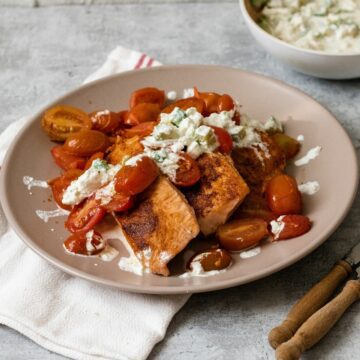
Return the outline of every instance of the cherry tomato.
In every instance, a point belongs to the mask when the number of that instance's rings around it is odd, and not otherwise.
[[[98,254],[105,248],[106,244],[102,237],[100,233],[94,231],[93,234],[79,233],[75,233],[70,235],[66,241],[65,239],[64,246],[68,252],[72,252],[70,253],[85,255],[89,256]]]
[[[69,135],[65,142],[64,147],[68,152],[74,155],[82,156],[86,157],[91,155],[97,152],[103,152],[109,147],[110,143],[109,139],[106,135],[99,131],[93,130],[84,130],[79,132]]]
[[[304,234],[310,230],[311,226],[311,222],[309,218],[305,216],[299,215],[286,215],[282,217],[280,221],[283,225],[283,229],[281,231],[278,235],[274,240],[284,240],[300,236]]]
[[[233,109],[234,107],[234,102],[231,96],[227,94],[223,94],[218,98],[217,107],[217,111],[220,112],[225,111],[229,111]]]
[[[135,136],[144,137],[145,137],[151,134],[156,124],[156,122],[145,122],[128,129],[125,129],[122,133],[123,137],[130,138]]]
[[[86,161],[83,157],[76,156],[68,152],[62,145],[57,145],[59,146],[56,146],[51,149],[51,153],[53,157],[55,162],[58,166],[64,170],[75,169],[84,169]]]
[[[198,182],[201,176],[199,167],[194,159],[191,158],[191,156],[183,152],[179,157],[178,166],[175,179],[172,179],[173,183],[178,186],[182,187],[186,187],[191,186]]]
[[[211,113],[218,112],[218,102],[220,98],[220,95],[216,93],[212,92],[199,92],[197,88],[195,86],[194,89],[194,96],[199,99],[203,100],[205,104],[204,115],[210,115]]]
[[[151,103],[159,105],[159,107],[163,107],[163,106],[165,102],[165,95],[164,91],[162,91],[156,88],[152,87],[147,87],[134,91],[131,95],[129,104],[131,109],[137,105],[141,103]]]
[[[67,171],[62,175],[50,181],[49,182],[55,202],[62,208],[67,210],[71,210],[72,206],[70,205],[66,205],[62,203],[63,194],[72,181],[77,179],[83,172],[84,171],[76,169],[72,169]]]
[[[81,110],[71,106],[59,105],[48,109],[43,116],[41,123],[43,129],[52,140],[59,141],[65,141],[68,136],[73,133],[80,131],[80,130],[91,129],[92,123],[89,117],[86,113]]]
[[[222,128],[214,126],[210,126],[214,131],[216,136],[219,143],[219,151],[225,154],[230,154],[233,148],[233,143],[232,139],[230,135],[227,131]]]
[[[89,169],[92,165],[93,161],[97,159],[101,159],[100,160],[104,158],[104,153],[102,152],[97,152],[93,154],[87,161],[85,165],[84,171],[85,170]]]
[[[240,251],[252,247],[256,245],[263,239],[268,235],[267,224],[265,220],[259,219],[244,219],[234,220],[220,226],[217,231],[216,235],[219,240],[221,246],[230,251]]]
[[[151,122],[156,121],[160,113],[160,108],[158,104],[146,103],[140,103],[132,108],[128,113],[125,119],[124,123],[127,125],[133,126],[138,125],[145,122]]]
[[[143,191],[152,184],[159,174],[159,169],[155,162],[149,157],[145,156],[138,160],[135,166],[123,166],[115,176],[115,190],[119,193],[124,192],[131,195],[135,195]]]
[[[131,208],[134,204],[134,196],[129,195],[124,193],[116,193],[108,204],[104,205],[105,209],[109,212],[118,212],[125,211]]]
[[[112,112],[108,110],[104,110],[102,111],[98,111],[90,113],[89,116],[92,122],[94,131],[95,130],[97,130],[107,134],[111,133],[117,130],[119,127],[121,123],[121,119],[122,115],[121,113]]]
[[[210,250],[200,252],[194,255],[189,261],[187,266],[189,270],[193,270],[195,263],[199,262],[204,271],[212,271],[216,270],[218,271],[227,268],[231,264],[232,260],[231,256],[226,250],[222,249],[208,249]]]
[[[189,98],[183,99],[177,101],[167,106],[163,109],[160,111],[163,113],[170,113],[177,107],[183,110],[185,110],[192,107],[195,107],[198,112],[202,114],[203,114],[205,109],[205,105],[204,100],[193,97]]]
[[[301,213],[302,207],[302,203],[301,194],[298,189],[296,181],[293,177],[285,174],[280,174],[274,176],[269,182],[266,187],[265,194],[269,208],[277,215],[296,214]]]
[[[95,199],[93,195],[80,204],[75,206],[72,210],[67,219],[65,223],[65,227],[71,232],[75,233],[80,231],[87,232],[94,228],[94,226],[102,220],[106,213],[106,211],[100,204],[100,200]]]
[[[291,159],[297,155],[300,149],[300,143],[296,140],[285,134],[281,133],[276,133],[271,136],[272,138],[284,153],[287,160]]]

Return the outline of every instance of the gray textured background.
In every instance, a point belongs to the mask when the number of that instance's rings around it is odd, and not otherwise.
[[[302,89],[331,110],[349,132],[359,153],[360,145],[360,80],[338,82],[315,79],[293,72],[271,58],[253,42],[241,18],[237,4],[220,2],[203,4],[167,4],[87,6],[65,6],[37,8],[0,7],[0,130],[13,121],[24,115],[33,113],[43,105],[76,86],[105,60],[107,54],[118,44],[147,52],[164,63],[208,63],[229,65],[269,75]],[[335,234],[315,252],[291,267],[267,278],[248,285],[214,293],[194,295],[172,322],[165,340],[154,349],[150,360],[226,359],[231,360],[273,359],[274,353],[267,343],[267,333],[275,325],[282,320],[293,303],[331,268],[334,262],[343,256],[346,251],[359,240],[360,228],[359,218],[360,200],[359,195],[347,218]],[[356,304],[346,314],[329,335],[303,358],[308,360],[337,359],[360,359],[360,305]],[[5,327],[0,327],[0,358],[21,360],[64,359],[41,348],[28,339]]]

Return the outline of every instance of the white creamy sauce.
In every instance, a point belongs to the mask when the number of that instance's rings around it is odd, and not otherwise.
[[[175,100],[176,100],[177,96],[177,95],[176,91],[169,91],[167,94],[167,99],[172,101]]]
[[[97,199],[101,200],[101,204],[104,205],[108,204],[116,193],[114,186],[114,182],[112,180],[111,182],[97,190],[95,193],[95,199]]]
[[[37,180],[30,176],[24,176],[23,179],[23,184],[27,186],[28,190],[31,190],[32,188],[33,187],[48,188],[49,186],[47,182],[42,180]]]
[[[309,0],[305,1],[293,0],[269,0],[262,12],[263,17],[260,24],[267,32],[284,41],[299,47],[304,48],[332,53],[356,53],[360,51],[360,0]]]
[[[105,115],[109,115],[110,113],[111,112],[107,109],[101,111],[99,111],[94,114],[95,117],[100,117]]]
[[[102,252],[96,255],[99,258],[103,261],[108,262],[109,262],[116,258],[119,253],[116,249],[108,244],[107,244]]]
[[[297,166],[301,166],[306,165],[312,160],[316,159],[319,155],[322,148],[320,146],[316,146],[308,151],[306,155],[299,159],[294,162],[295,165]]]
[[[320,189],[320,185],[318,181],[308,181],[308,182],[301,184],[298,187],[299,191],[303,194],[312,195],[316,194]]]
[[[37,216],[45,222],[47,223],[50,218],[58,217],[63,216],[67,216],[69,213],[70,212],[61,208],[57,208],[59,209],[47,211],[45,210],[37,210],[35,211]]]
[[[301,143],[304,142],[305,138],[304,139],[304,135],[300,134],[301,135],[298,135],[296,140]]]
[[[285,223],[281,220],[283,220],[284,216],[281,216],[277,218],[277,219],[270,222],[271,232],[274,236],[274,240],[277,240],[279,237],[285,226]]]
[[[146,272],[143,265],[140,261],[135,255],[132,255],[128,257],[122,257],[119,262],[118,265],[120,269],[124,271],[133,273],[137,275],[141,276]]]
[[[207,277],[217,275],[226,271],[226,269],[220,270],[205,271],[202,266],[200,262],[193,262],[192,269],[191,271],[188,271],[179,276],[179,278],[201,277]]]
[[[251,258],[260,254],[261,250],[262,249],[258,246],[251,249],[244,251],[243,251],[239,254],[240,258],[245,259]]]
[[[187,98],[194,97],[195,94],[194,89],[195,88],[187,88],[183,90],[183,98]]]

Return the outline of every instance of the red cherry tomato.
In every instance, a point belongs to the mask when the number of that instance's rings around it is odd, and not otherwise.
[[[134,204],[134,196],[129,195],[124,193],[116,193],[108,204],[104,205],[105,209],[109,212],[120,212],[125,211],[131,208]]]
[[[191,158],[191,156],[185,153],[182,153],[178,162],[178,168],[176,172],[176,177],[172,180],[175,185],[183,187],[191,186],[198,182],[201,176],[199,167],[194,159]]]
[[[159,174],[159,169],[155,162],[149,157],[145,156],[138,161],[135,166],[123,166],[115,176],[115,188],[116,192],[120,193],[124,192],[131,195],[135,195],[143,191],[152,184]]]
[[[111,133],[117,130],[121,123],[121,117],[122,117],[121,113],[112,112],[108,110],[103,110],[105,111],[96,111],[89,114],[89,116],[93,124],[92,129],[97,130],[107,134]]]
[[[89,169],[92,165],[93,161],[97,159],[101,159],[100,160],[104,158],[104,153],[102,152],[96,152],[98,153],[94,153],[87,161],[85,165],[84,171],[85,170]]]
[[[135,126],[146,122],[152,122],[156,121],[160,113],[160,108],[158,104],[146,103],[140,103],[131,109],[126,116],[124,121],[125,125]]]
[[[261,219],[257,219],[244,219],[234,220],[220,226],[217,231],[216,235],[219,240],[221,246],[230,251],[239,251],[247,249],[252,247],[256,245],[264,238],[268,235],[267,222]]]
[[[106,244],[102,237],[100,233],[94,231],[91,237],[85,233],[75,233],[70,235],[66,241],[65,239],[64,246],[68,252],[72,252],[70,253],[85,255],[89,256],[98,254],[105,248]]]
[[[278,237],[274,240],[284,240],[300,236],[304,234],[310,230],[311,226],[311,222],[309,218],[305,216],[299,215],[285,215],[281,220],[281,222],[284,226],[282,230],[278,235]]]
[[[267,201],[269,207],[275,214],[280,215],[293,214],[297,214],[301,213],[302,207],[302,203],[301,194],[298,189],[296,181],[293,177],[285,174],[280,174],[273,177],[269,182],[266,189],[265,193]]]
[[[70,213],[68,218],[65,223],[65,227],[71,232],[75,233],[80,231],[83,232],[87,232],[95,227],[94,226],[102,220],[106,213],[106,211],[100,204],[100,200],[95,199],[93,195],[80,204],[75,206]]]
[[[71,210],[72,206],[71,205],[67,205],[62,203],[63,194],[72,181],[78,178],[83,172],[82,170],[74,169],[70,169],[62,175],[50,181],[49,184],[52,190],[52,192],[55,202],[62,208],[67,210]]]
[[[188,108],[195,107],[198,112],[202,114],[204,114],[205,106],[205,104],[203,100],[198,98],[192,97],[190,98],[182,99],[174,102],[163,109],[160,111],[163,113],[170,113],[177,107],[183,110],[190,109]]]
[[[142,138],[147,136],[151,134],[156,124],[156,122],[145,122],[138,125],[131,127],[133,128],[125,129],[122,133],[122,135],[127,138],[132,138],[130,137],[138,136]]]
[[[234,102],[231,96],[227,94],[223,94],[225,95],[222,95],[218,98],[217,109],[218,112],[227,111],[229,111],[233,109],[234,107]]]
[[[219,143],[219,148],[220,152],[227,154],[230,154],[233,148],[233,143],[232,139],[230,135],[227,131],[222,128],[214,126],[210,126],[214,131]]]
[[[58,166],[64,170],[77,169],[84,169],[84,168],[86,161],[85,159],[79,156],[73,155],[68,152],[63,146],[59,145],[51,149],[51,153],[53,157],[55,162]]]
[[[197,98],[203,100],[205,104],[204,113],[202,114],[206,115],[210,115],[211,113],[218,112],[218,103],[220,96],[219,94],[212,92],[199,92],[197,88],[195,86],[194,89],[194,94],[195,98]]]
[[[159,105],[159,107],[163,107],[163,106],[165,102],[165,95],[164,91],[162,91],[156,88],[152,87],[146,87],[148,88],[144,88],[134,91],[131,95],[129,104],[131,109],[137,105],[141,103],[150,103]]]

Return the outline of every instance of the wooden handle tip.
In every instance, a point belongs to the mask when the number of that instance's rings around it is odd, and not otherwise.
[[[299,360],[302,352],[301,351],[296,344],[291,344],[290,340],[289,342],[282,343],[276,350],[276,360]]]
[[[277,349],[280,345],[290,339],[293,335],[293,333],[287,327],[283,325],[279,325],[271,330],[268,336],[268,340],[273,349]]]

